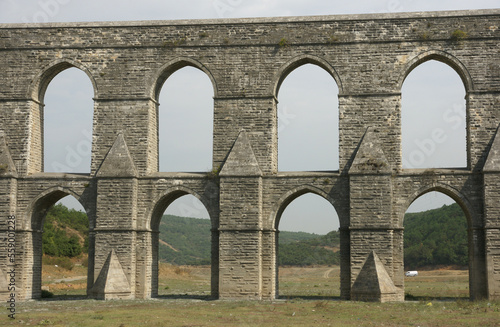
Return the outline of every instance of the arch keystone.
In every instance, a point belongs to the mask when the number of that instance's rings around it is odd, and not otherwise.
[[[220,173],[220,176],[261,176],[262,172],[257,161],[246,132],[242,129],[228,156]]]
[[[125,140],[123,134],[119,134],[116,139],[113,145],[107,154],[99,170],[96,174],[96,177],[137,177],[137,171]]]
[[[391,167],[382,149],[381,143],[379,140],[373,127],[369,127],[365,133],[361,142],[349,171],[349,174],[384,173],[391,173]]]

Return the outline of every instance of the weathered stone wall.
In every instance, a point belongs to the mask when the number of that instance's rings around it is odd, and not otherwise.
[[[88,293],[99,298],[149,298],[157,293],[158,222],[167,206],[182,195],[191,194],[203,201],[212,221],[212,295],[222,298],[272,299],[277,295],[276,247],[279,218],[288,204],[303,193],[316,193],[332,203],[339,215],[341,232],[341,297],[347,299],[401,300],[404,289],[403,266],[403,216],[410,203],[424,193],[435,190],[449,195],[461,205],[469,221],[470,287],[472,298],[500,298],[500,225],[498,221],[500,178],[500,144],[493,142],[500,120],[500,71],[500,10],[454,12],[194,21],[12,25],[0,25],[0,238],[6,239],[8,215],[16,216],[16,242],[19,298],[37,298],[40,293],[40,228],[46,209],[67,193],[77,197],[88,213],[91,227]],[[433,58],[453,67],[463,80],[467,95],[467,139],[468,169],[403,170],[401,151],[401,87],[407,74],[417,65]],[[339,172],[277,172],[277,94],[284,79],[294,69],[310,62],[328,71],[339,87]],[[204,71],[212,81],[214,92],[213,168],[220,175],[158,173],[157,105],[161,86],[172,73],[187,65]],[[91,173],[87,176],[43,173],[43,97],[53,76],[72,66],[86,72],[94,87],[94,107]],[[9,266],[6,245],[0,244],[0,267],[4,275]],[[374,277],[386,284],[375,291],[364,289]],[[453,38],[453,31],[466,31],[466,38]]]

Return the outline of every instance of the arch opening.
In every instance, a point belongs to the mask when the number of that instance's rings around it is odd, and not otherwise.
[[[279,102],[277,107],[278,131],[278,171],[330,171],[339,169],[339,116],[338,97],[339,89],[332,73],[325,69],[323,64],[309,61],[301,61],[292,65],[283,73],[276,90]]]
[[[469,167],[467,135],[467,112],[466,91],[463,78],[457,71],[448,64],[431,57],[430,59],[418,63],[405,78],[402,88],[402,98],[401,102],[402,110],[402,145],[403,169],[452,168],[465,168]]]
[[[323,197],[312,192],[304,190],[293,195],[284,202],[275,222],[277,232],[276,237],[276,297],[319,298],[340,298],[341,270],[340,241],[341,237],[339,229],[340,223],[337,213],[333,205]]]
[[[32,230],[31,239],[32,246],[27,258],[32,257],[31,267],[32,271],[31,292],[31,298],[82,299],[86,298],[92,282],[93,258],[94,249],[92,240],[89,234],[90,222],[84,208],[77,199],[62,190],[58,190],[47,195],[38,200],[33,208],[31,219]]]
[[[50,172],[81,173],[89,174],[91,165],[92,139],[94,104],[93,98],[94,94],[94,86],[86,73],[68,63],[64,63],[55,67],[47,75],[40,86],[39,97],[41,110],[43,149],[43,172]]]
[[[176,298],[180,297],[202,299],[207,299],[215,296],[214,289],[215,268],[213,264],[217,258],[217,254],[213,247],[219,245],[213,242],[212,226],[209,214],[205,206],[196,196],[184,191],[178,191],[164,197],[157,206],[151,225],[153,231],[152,296],[164,298]]]
[[[158,121],[158,156],[160,172],[206,172],[212,170],[213,137],[213,106],[214,88],[211,80],[205,71],[200,68],[188,63],[178,63],[164,72],[158,83],[157,98],[159,102],[157,109]]]
[[[408,208],[404,217],[404,272],[405,296],[407,300],[434,298],[439,299],[452,299],[469,298],[471,285],[469,280],[471,244],[470,218],[465,206],[456,196],[443,190],[433,190],[420,195]]]

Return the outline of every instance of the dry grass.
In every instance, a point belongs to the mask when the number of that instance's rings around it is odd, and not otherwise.
[[[418,277],[405,277],[405,292],[407,299],[423,300],[428,299],[434,299],[438,298],[445,299],[465,299],[469,298],[469,285],[468,270],[442,269],[439,270],[419,271]]]
[[[460,302],[437,302],[373,303],[330,301],[306,301],[302,300],[263,302],[235,301],[207,301],[178,299],[172,300],[95,301],[91,300],[70,301],[28,302],[18,304],[16,320],[9,320],[6,314],[0,317],[0,325],[5,326],[13,325],[24,326],[44,325],[57,326],[220,326],[432,326],[497,326],[500,319],[500,303],[483,302],[475,303],[466,301]]]
[[[279,272],[279,294],[280,298],[291,298],[295,297],[312,298],[331,298],[340,297],[340,270],[339,266],[334,266],[330,267],[280,267]]]
[[[340,298],[340,270],[338,266],[327,267],[321,266],[319,267],[279,267],[279,298],[295,298],[299,297],[313,299]],[[465,299],[469,297],[468,270],[444,269],[439,270],[419,271],[418,277],[405,277],[405,293],[408,300],[447,299]],[[162,263],[159,267],[159,296],[192,296],[197,298],[210,296],[210,266],[178,266]],[[70,272],[60,267],[44,266],[43,271],[43,287],[57,295],[75,295],[84,296],[86,289],[86,280],[87,268],[80,266],[76,260],[76,265]]]
[[[280,269],[281,293],[287,291],[285,284],[295,285],[288,288],[292,295],[289,300],[266,301],[215,301],[199,300],[196,294],[204,294],[209,291],[209,285],[210,267],[180,267],[160,265],[160,285],[169,289],[163,291],[175,294],[195,294],[190,296],[150,300],[112,301],[79,300],[73,301],[49,301],[31,301],[17,304],[16,320],[9,320],[6,313],[0,316],[0,326],[16,325],[21,326],[49,325],[54,326],[240,326],[434,326],[498,326],[500,319],[500,302],[447,301],[425,300],[402,303],[375,303],[347,302],[329,299],[305,300],[292,296],[305,291],[318,292],[338,288],[338,267],[292,268],[284,268]],[[468,279],[463,271],[430,271],[419,272],[419,276],[411,279],[405,278],[407,291],[424,288],[435,294],[452,288],[456,280],[459,286]],[[422,287],[428,284],[432,286]]]

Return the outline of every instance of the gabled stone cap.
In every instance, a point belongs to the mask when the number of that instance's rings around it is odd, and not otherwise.
[[[123,135],[124,134],[119,134],[116,139],[113,145],[107,154],[101,166],[96,174],[96,177],[137,177],[137,171],[134,164]]]
[[[17,177],[18,175],[8,147],[6,141],[5,136],[3,131],[0,131],[0,177]]]
[[[500,138],[498,135],[499,126],[496,131],[495,134],[492,144],[485,162],[483,169],[484,172],[500,172]]]
[[[380,295],[389,294],[396,294],[398,291],[386,270],[383,264],[378,257],[374,250],[368,256],[351,289],[351,297],[355,300],[362,300],[371,301],[379,299]]]
[[[260,168],[252,148],[246,132],[242,130],[239,134],[223,166],[220,172],[219,176],[262,176],[262,172]]]
[[[113,250],[110,253],[101,270],[98,277],[95,282],[93,288],[95,294],[99,295],[120,294],[130,293],[130,285],[117,256],[113,248]]]
[[[369,127],[363,137],[352,164],[349,170],[349,174],[362,174],[385,173],[391,173],[391,167],[383,151],[379,140],[373,127]]]

